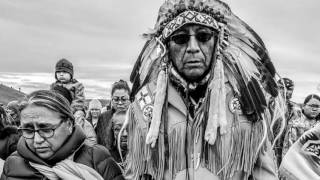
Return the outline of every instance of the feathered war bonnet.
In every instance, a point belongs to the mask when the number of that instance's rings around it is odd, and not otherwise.
[[[136,94],[140,88],[149,82],[156,81],[157,86],[151,124],[146,139],[146,144],[150,144],[154,147],[158,138],[161,121],[164,117],[165,112],[163,109],[167,102],[168,71],[169,63],[167,48],[164,44],[171,35],[178,29],[187,24],[196,24],[206,26],[213,29],[218,35],[218,39],[216,43],[211,70],[208,85],[208,89],[205,97],[207,106],[207,123],[204,138],[209,145],[215,145],[218,133],[222,135],[227,132],[226,109],[226,93],[224,85],[225,81],[225,70],[230,74],[230,80],[235,92],[239,95],[240,103],[243,112],[252,123],[263,121],[264,127],[264,132],[258,132],[263,134],[264,138],[259,142],[261,147],[265,139],[266,135],[267,123],[264,114],[267,108],[268,97],[276,97],[278,94],[277,85],[274,77],[276,73],[264,44],[258,35],[244,22],[232,13],[228,5],[219,0],[166,0],[160,8],[156,24],[153,30],[145,35],[148,39],[134,66],[130,79],[133,84],[132,97]],[[247,169],[244,171],[249,171],[250,167],[241,167],[244,165],[240,165],[235,169]]]
[[[219,106],[223,106],[223,102],[214,101],[217,99],[225,99],[217,97],[225,97],[222,83],[224,83],[224,69],[230,71],[236,82],[235,87],[240,96],[242,109],[251,121],[257,121],[263,119],[262,114],[265,110],[267,106],[266,93],[275,97],[278,95],[277,85],[274,77],[276,72],[263,42],[259,36],[245,23],[232,13],[228,5],[219,0],[167,0],[160,8],[155,29],[145,35],[148,39],[136,63],[131,75],[130,79],[133,84],[133,97],[144,84],[157,78],[157,90],[155,98],[155,103],[152,122],[149,132],[156,131],[156,133],[151,133],[156,136],[159,128],[154,127],[155,123],[159,127],[162,109],[165,99],[168,80],[168,65],[167,48],[163,43],[178,29],[187,24],[198,24],[212,28],[218,32],[219,36],[215,52],[214,61],[212,69],[213,73],[209,83],[209,90],[211,90],[210,104],[214,104]],[[208,124],[217,122],[220,123],[210,127],[215,129],[221,126],[220,130],[224,132],[226,126],[219,116],[225,117],[221,111],[209,113],[209,120]],[[207,128],[206,139],[210,144],[214,144],[214,135],[210,138],[208,126]],[[151,139],[147,138],[147,142],[151,142],[155,143],[156,137],[152,137]],[[216,118],[221,119],[218,121],[211,119]]]

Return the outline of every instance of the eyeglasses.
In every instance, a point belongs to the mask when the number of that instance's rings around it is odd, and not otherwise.
[[[129,98],[124,96],[119,97],[117,96],[113,97],[112,96],[112,101],[113,101],[117,103],[121,101],[121,102],[125,102],[129,100]]]
[[[37,132],[41,137],[46,138],[51,138],[54,134],[55,130],[62,125],[64,121],[61,121],[59,124],[54,127],[50,128],[44,128],[35,130],[30,128],[18,128],[19,133],[22,134],[23,137],[27,139],[31,139],[34,138],[35,132]]]
[[[320,105],[314,104],[307,104],[305,105],[311,108],[315,108],[320,109]]]
[[[198,32],[194,34],[193,35],[184,33],[172,35],[170,38],[170,40],[179,45],[181,45],[185,44],[189,42],[191,36],[195,36],[195,37],[199,42],[204,43],[209,41],[212,37],[214,35],[213,32]]]

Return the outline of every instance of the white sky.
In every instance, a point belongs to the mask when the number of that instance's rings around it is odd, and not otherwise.
[[[85,85],[87,98],[108,98],[110,93],[110,85],[121,78],[128,81],[132,66],[138,55],[144,42],[140,35],[154,26],[158,9],[164,0],[143,0],[133,1],[103,0],[65,0],[61,1],[53,0],[0,0],[0,7],[0,82],[13,87],[19,88],[28,93],[36,89],[47,88],[54,80],[54,65],[62,57],[69,59],[74,65],[75,77]],[[280,75],[295,80],[296,86],[293,99],[300,103],[309,93],[320,93],[317,89],[320,75],[320,60],[320,37],[318,33],[320,29],[319,12],[320,0],[227,0],[233,11],[255,29],[265,42],[274,63]]]

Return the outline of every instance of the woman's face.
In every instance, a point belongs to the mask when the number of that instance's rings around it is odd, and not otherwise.
[[[90,112],[92,117],[94,118],[98,118],[101,113],[101,110],[99,109],[91,109]]]
[[[303,107],[304,113],[307,117],[314,118],[319,115],[320,111],[320,101],[314,98],[311,98]]]
[[[59,113],[55,112],[44,107],[31,105],[24,109],[21,113],[21,125],[22,133],[24,137],[29,148],[42,159],[47,159],[51,157],[56,151],[60,149],[63,144],[72,132],[72,123],[69,121],[63,122],[60,117]],[[27,139],[26,136],[30,136]],[[33,132],[36,130],[38,132]]]
[[[116,89],[113,94],[112,97],[112,106],[115,110],[119,112],[127,110],[130,103],[129,96],[129,92],[127,90],[123,89]]]

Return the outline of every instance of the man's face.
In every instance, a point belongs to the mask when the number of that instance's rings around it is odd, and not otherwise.
[[[314,98],[313,98],[309,100],[310,101],[306,103],[303,107],[304,113],[307,117],[314,118],[319,115],[320,111],[320,101]]]
[[[112,106],[115,110],[119,112],[127,110],[130,103],[129,96],[129,92],[127,90],[123,89],[116,89],[113,94],[112,97],[111,102],[112,100]]]
[[[288,100],[290,100],[292,98],[293,90],[294,89],[287,89],[285,90],[283,86],[280,86],[280,91],[283,96],[285,92],[286,92],[285,96],[286,94],[285,98]]]
[[[198,25],[186,25],[178,30],[170,37],[169,44],[169,53],[174,66],[175,66],[180,75],[181,75],[187,80],[192,82],[200,80],[205,76],[208,71],[210,67],[214,50],[215,42],[215,38],[214,33],[211,29],[204,26]]]
[[[27,139],[26,137],[26,142],[29,148],[42,159],[48,159],[61,147],[64,142],[72,132],[72,127],[71,122],[67,121],[68,122],[62,122],[61,117],[60,119],[59,113],[55,112],[43,107],[31,105],[22,110],[21,115],[21,127],[30,129],[34,130],[43,129],[54,129],[52,137],[44,137],[39,134],[39,132],[35,132],[33,138]],[[46,132],[45,130],[41,132]]]
[[[61,72],[57,71],[59,72],[56,72],[56,74],[58,81],[60,81],[62,83],[66,83],[70,81],[71,79],[71,75],[67,72],[59,71]]]
[[[289,88],[286,92],[286,99],[290,100],[292,97],[293,91],[291,88],[289,91]]]

